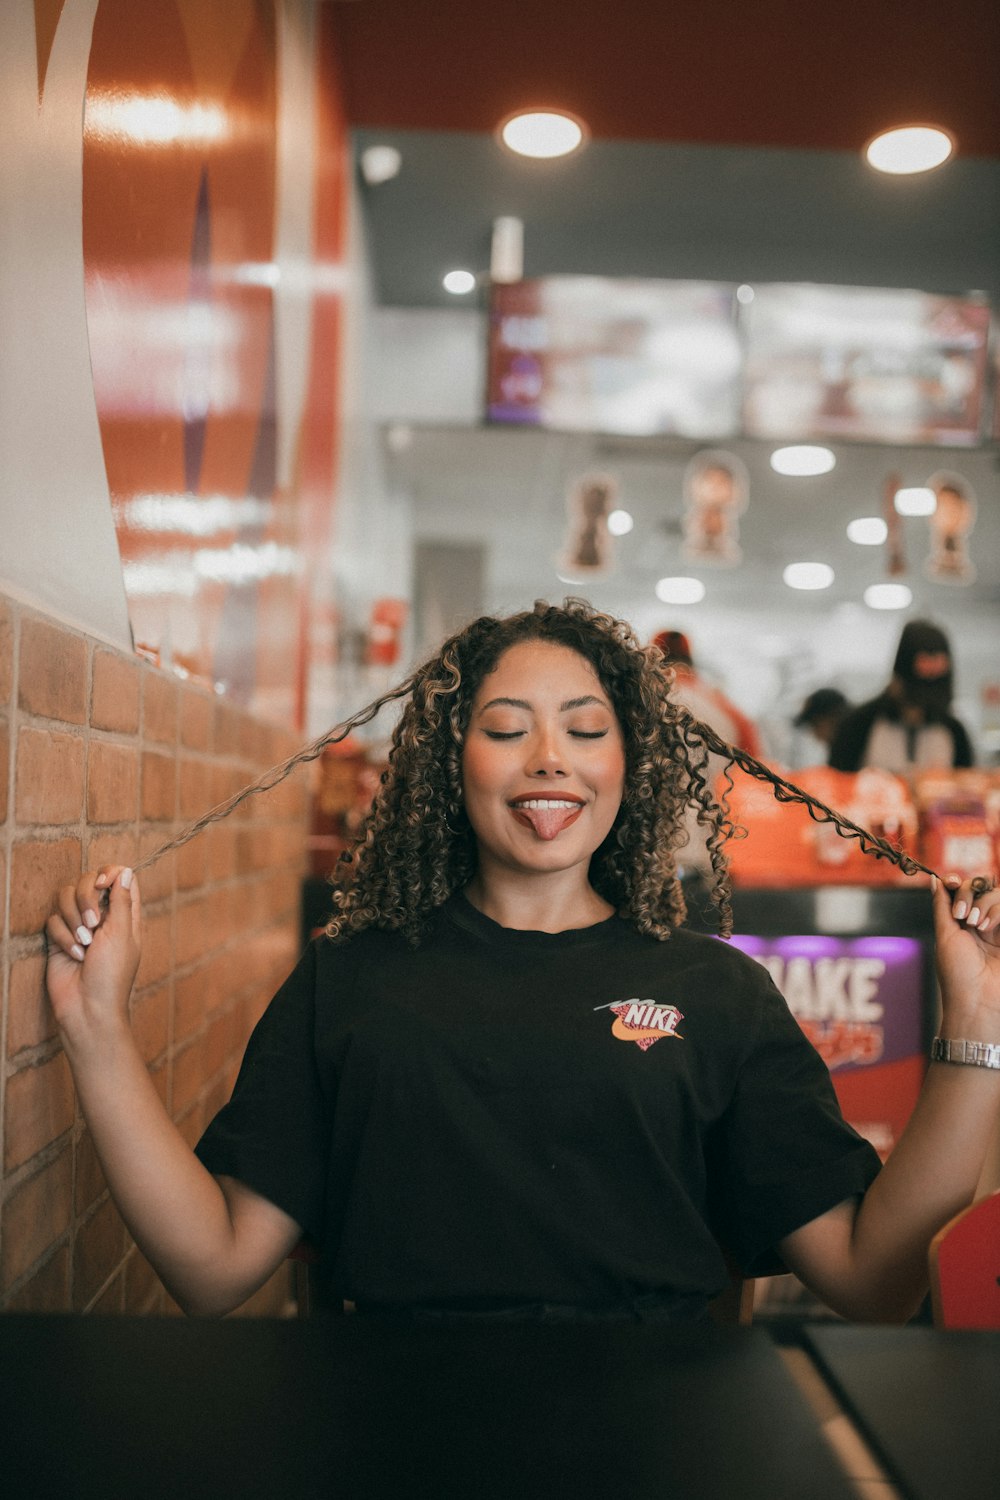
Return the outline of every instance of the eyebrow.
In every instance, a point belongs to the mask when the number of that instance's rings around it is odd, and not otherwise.
[[[608,704],[603,700],[593,695],[586,695],[567,700],[560,705],[560,713],[577,708],[592,705],[607,708]],[[502,705],[532,711],[532,706],[528,701],[511,697],[497,697],[484,704],[480,712],[484,712],[491,707]]]

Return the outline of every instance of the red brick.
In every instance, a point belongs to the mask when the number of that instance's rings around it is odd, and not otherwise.
[[[176,814],[177,763],[172,756],[154,751],[144,751],[142,755],[141,784],[141,817],[148,821],[172,821]]]
[[[72,1207],[72,1152],[67,1148],[42,1170],[18,1187],[3,1203],[0,1245],[0,1282],[5,1290],[20,1278],[69,1227]]]
[[[137,747],[101,741],[92,739],[89,748],[87,779],[87,814],[90,824],[134,822],[138,811],[139,765]]]
[[[84,1215],[90,1208],[107,1190],[107,1184],[90,1131],[85,1129],[76,1141],[74,1203],[75,1213],[79,1216]]]
[[[70,1258],[68,1245],[64,1245],[51,1255],[5,1304],[6,1311],[29,1313],[43,1313],[64,1312],[70,1309],[69,1278]]]
[[[96,1316],[113,1316],[121,1314],[124,1309],[125,1272],[123,1267],[104,1288],[101,1292],[86,1308],[87,1313]]]
[[[207,751],[211,747],[215,708],[214,697],[189,685],[181,688],[180,711],[180,735],[182,744],[189,749]]]
[[[170,911],[145,916],[143,923],[142,940],[142,950],[135,988],[139,990],[149,985],[161,983],[170,973],[173,961],[172,948],[172,917]]]
[[[190,974],[174,981],[174,1014],[173,1037],[175,1045],[185,1041],[200,1029],[208,1012],[211,1008],[212,988],[210,966],[202,966]]]
[[[14,668],[14,620],[12,611],[6,600],[0,598],[0,707],[6,707],[10,702],[13,690]]]
[[[124,1251],[124,1232],[122,1222],[112,1201],[108,1198],[84,1224],[78,1227],[73,1248],[73,1307],[80,1311],[89,1304],[121,1261]]]
[[[75,724],[86,722],[88,692],[86,643],[82,638],[43,620],[23,618],[21,631],[18,704],[27,712]]]
[[[77,823],[82,816],[84,775],[84,743],[80,736],[22,727],[18,736],[15,805],[19,825]]]
[[[10,732],[6,719],[0,717],[0,823],[6,822],[8,808],[9,750]]]
[[[208,848],[204,834],[200,834],[176,851],[177,886],[179,891],[189,892],[204,884],[207,877],[207,862]]]
[[[94,871],[104,866],[134,866],[138,854],[134,831],[130,829],[117,829],[112,832],[102,830],[98,832],[89,831],[86,844],[86,868]],[[142,892],[144,900],[148,900],[145,871],[143,875]]]
[[[142,695],[142,734],[144,740],[176,745],[178,728],[178,681],[150,667],[143,672]]]
[[[163,985],[143,993],[134,999],[132,1005],[131,1024],[137,1047],[145,1062],[151,1062],[165,1052],[169,1039],[170,985]]]
[[[214,746],[217,753],[241,755],[245,753],[245,742],[243,736],[243,715],[235,704],[225,701],[216,702],[214,721]]]
[[[60,1053],[46,1063],[24,1068],[9,1078],[6,1085],[4,1154],[6,1171],[13,1171],[72,1127],[75,1111],[75,1097],[69,1066],[64,1054]]]
[[[138,732],[139,718],[140,675],[138,660],[96,647],[94,654],[92,675],[91,724],[94,728],[132,734]]]
[[[16,958],[11,966],[9,982],[9,1008],[7,1038],[7,1054],[12,1057],[19,1051],[42,1044],[56,1036],[57,1028],[45,990],[45,954],[37,954]]]
[[[81,845],[77,837],[52,841],[24,841],[13,846],[11,864],[10,930],[13,935],[24,935],[40,932],[53,909],[59,888],[64,884],[75,881],[81,872]]]
[[[173,1118],[178,1119],[184,1115],[196,1100],[205,1078],[200,1039],[196,1039],[175,1054],[173,1060],[171,1102]]]
[[[229,933],[216,931],[212,928],[206,903],[199,898],[178,907],[174,939],[174,961],[177,967],[181,968],[200,959],[210,947],[216,946],[227,939]]]
[[[193,821],[208,812],[214,804],[210,796],[208,763],[191,757],[184,757],[180,763],[179,793],[179,815],[186,821]]]
[[[237,866],[236,854],[239,829],[225,823],[220,823],[209,827],[201,837],[207,845],[208,857],[206,876],[211,881],[224,880],[235,874]]]
[[[173,895],[176,867],[176,855],[172,852],[157,857],[152,864],[142,870],[140,877],[143,900],[147,905]],[[167,840],[165,830],[150,830],[143,833],[140,840],[140,859],[146,859]]]

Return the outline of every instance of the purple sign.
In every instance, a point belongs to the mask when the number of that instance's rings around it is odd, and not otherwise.
[[[923,952],[920,942],[910,938],[877,936],[849,939],[812,935],[765,938],[738,934],[731,939],[733,945],[766,967],[802,1028],[832,1070],[848,1071],[874,1064],[896,1062],[920,1053],[922,1045]]]

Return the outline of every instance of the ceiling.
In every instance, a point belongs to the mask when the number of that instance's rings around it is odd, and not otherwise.
[[[1000,307],[1000,10],[995,0],[957,0],[946,9],[925,0],[846,0],[820,7],[789,0],[688,0],[677,3],[536,0],[529,8],[438,0],[337,0],[333,6],[348,114],[359,152],[372,143],[396,144],[403,158],[399,176],[374,188],[360,183],[375,298],[384,308],[456,308],[440,282],[445,271],[462,265],[486,279],[494,218],[513,214],[525,222],[525,276],[566,273],[735,281],[806,281],[986,294]],[[563,528],[565,486],[581,468],[597,464],[622,474],[637,516],[637,530],[618,546],[615,606],[639,616],[676,538],[683,466],[691,452],[673,445],[491,429],[418,431],[410,448],[391,456],[395,480],[413,493],[417,532],[481,536],[499,589],[557,593],[549,562]],[[771,475],[763,445],[735,444],[751,470],[752,502],[743,523],[744,565],[713,576],[709,599],[724,611],[789,602],[777,564],[821,543],[839,578],[830,607],[854,599],[876,566],[873,551],[845,541],[846,520],[876,511],[885,473],[896,466],[915,484],[942,466],[965,471],[979,497],[976,584],[951,590],[921,581],[919,537],[912,532],[915,605],[948,620],[986,605],[994,638],[1000,614],[1000,486],[994,454],[843,446],[835,476],[802,486]],[[958,156],[938,171],[911,178],[888,178],[866,167],[859,150],[880,127],[918,121],[942,123],[958,138]],[[516,108],[543,105],[566,108],[586,121],[591,137],[583,150],[560,162],[532,162],[510,156],[495,140],[496,125]],[[482,290],[463,305],[484,309]]]

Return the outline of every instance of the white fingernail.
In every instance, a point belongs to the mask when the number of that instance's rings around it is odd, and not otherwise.
[[[85,955],[84,949],[77,944],[73,944],[70,950],[71,956],[81,963],[84,959]]]
[[[133,870],[127,866],[121,873],[119,879],[122,888],[128,890],[131,886],[133,878]]]
[[[967,903],[963,900],[956,902],[953,911],[953,915],[956,920],[961,921],[965,916],[967,909]]]
[[[85,947],[90,945],[92,941],[92,936],[89,930],[82,925],[76,929],[76,935],[80,943]]]
[[[967,925],[976,926],[980,918],[980,913],[978,907],[973,907],[971,911],[969,912],[967,920]]]
[[[97,913],[88,908],[83,914],[85,924],[91,929],[96,929],[99,925],[100,919]]]

